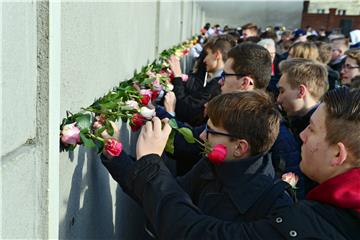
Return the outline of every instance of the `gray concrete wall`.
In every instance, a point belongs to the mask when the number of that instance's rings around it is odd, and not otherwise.
[[[0,238],[21,238],[25,239],[56,238],[66,239],[95,238],[118,239],[143,239],[143,214],[136,204],[127,197],[110,177],[95,153],[81,147],[70,153],[58,151],[59,126],[66,110],[76,112],[92,103],[94,99],[102,96],[119,82],[130,78],[136,70],[153,61],[159,52],[191,37],[202,26],[201,9],[192,2],[157,2],[153,1],[135,2],[109,1],[111,3],[49,0],[45,1],[1,2],[2,75],[1,134],[1,219]],[[130,134],[127,124],[120,124],[124,149],[133,154],[137,134]]]

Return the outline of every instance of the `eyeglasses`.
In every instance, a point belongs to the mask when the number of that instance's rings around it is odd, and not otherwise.
[[[360,68],[360,66],[353,66],[349,64],[344,64],[343,66],[342,64],[342,69],[347,69],[348,70],[353,69]]]
[[[247,76],[246,74],[232,73],[226,73],[224,70],[221,74],[221,79],[224,80],[225,80],[226,76],[235,76],[242,77]]]
[[[233,138],[240,138],[236,136],[231,134],[220,132],[213,130],[208,126],[208,125],[207,123],[205,127],[206,135],[207,140],[208,138],[208,134],[211,133],[209,134],[220,135],[225,136]]]

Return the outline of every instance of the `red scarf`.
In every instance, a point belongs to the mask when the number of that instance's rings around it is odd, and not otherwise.
[[[344,173],[327,180],[310,191],[307,195],[307,199],[329,204],[334,205],[341,208],[349,208],[354,210],[360,213],[360,168],[354,168]]]

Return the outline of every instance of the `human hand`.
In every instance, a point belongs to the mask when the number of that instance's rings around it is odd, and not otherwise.
[[[167,112],[171,112],[173,113],[175,112],[176,104],[176,97],[174,93],[174,92],[171,91],[169,92],[165,95],[164,101],[164,105],[165,109]]]
[[[166,145],[167,140],[170,134],[172,129],[168,123],[168,119],[164,119],[161,122],[158,117],[154,117],[151,121],[146,122],[142,129],[138,138],[136,149],[136,154],[137,160],[146,155],[151,154],[156,154],[160,156],[163,152]],[[162,128],[162,123],[164,124]]]
[[[168,61],[170,68],[173,72],[175,77],[181,77],[182,73],[180,65],[180,61],[179,60],[175,55],[172,55]]]

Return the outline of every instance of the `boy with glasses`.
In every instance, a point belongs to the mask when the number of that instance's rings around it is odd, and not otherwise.
[[[275,173],[267,153],[273,144],[278,134],[281,115],[267,94],[259,90],[248,92],[237,92],[220,95],[209,102],[208,109],[209,118],[206,128],[202,133],[200,137],[212,146],[220,144],[226,147],[226,153],[225,160],[221,163],[213,163],[206,157],[202,158],[185,176],[177,179],[178,184],[189,194],[193,203],[204,213],[224,220],[240,222],[259,219],[268,215],[272,210],[292,204],[292,199],[286,191],[289,185],[281,180],[275,183]],[[123,188],[126,193],[129,187],[124,179],[133,177],[129,173],[130,169],[139,164],[147,165],[146,161],[132,162],[124,152],[118,157],[113,158],[104,152],[102,159],[103,163],[113,177]],[[153,144],[147,144],[137,151],[137,160],[143,156],[142,151],[158,153],[158,145],[167,140],[167,136]],[[159,118],[154,118],[153,123],[147,122],[143,129],[141,134],[145,134],[162,127]],[[160,170],[159,168],[149,169],[149,178]],[[152,158],[162,161],[152,153],[147,160],[151,162]],[[163,171],[169,171],[166,167],[162,165]],[[146,198],[146,193],[142,196]],[[138,140],[142,141],[143,137]],[[128,192],[131,196],[133,193]]]
[[[351,79],[352,79],[357,76],[360,75],[360,49],[351,49],[345,52],[346,58],[344,65],[342,66],[341,75],[341,80],[343,85],[350,85],[351,83]]]

